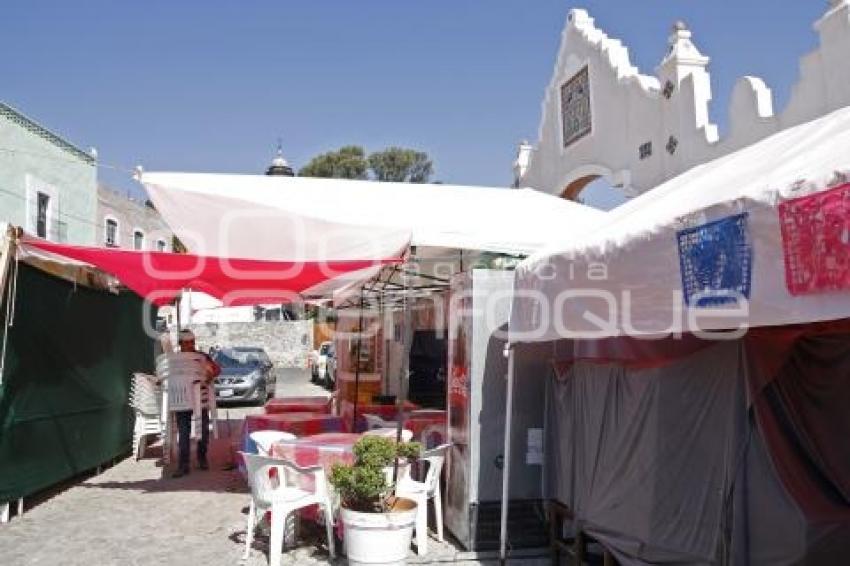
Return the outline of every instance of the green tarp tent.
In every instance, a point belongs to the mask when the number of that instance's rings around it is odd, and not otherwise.
[[[133,419],[127,402],[132,371],[150,372],[153,367],[153,343],[144,328],[151,328],[155,313],[135,294],[123,292],[118,295],[76,284],[54,276],[21,262],[17,278],[14,322],[9,331],[0,395],[0,504],[26,496],[98,466],[130,451]]]

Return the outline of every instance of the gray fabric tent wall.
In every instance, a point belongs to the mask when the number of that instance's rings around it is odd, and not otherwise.
[[[628,369],[621,365],[575,361],[564,374],[549,379],[547,386],[547,495],[569,506],[575,514],[574,531],[581,529],[604,543],[622,564],[826,564],[850,555],[850,523],[816,524],[806,518],[780,482],[749,404],[747,350],[743,340],[718,343],[670,364],[655,369]]]

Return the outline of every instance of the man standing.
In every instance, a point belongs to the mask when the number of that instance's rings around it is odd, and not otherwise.
[[[178,436],[179,468],[171,477],[177,478],[188,474],[190,470],[190,456],[191,446],[190,441],[193,410],[175,412],[178,430]],[[221,369],[207,354],[197,351],[195,345],[195,335],[189,330],[184,330],[179,333],[178,343],[181,352],[197,353],[202,359],[203,369],[202,373],[204,377],[200,385],[201,390],[207,389],[207,396],[216,394],[209,389],[213,380],[220,374]],[[197,445],[197,454],[198,468],[204,470],[208,469],[207,452],[209,433],[209,411],[207,406],[201,406],[201,435]],[[201,398],[205,397],[202,392]]]

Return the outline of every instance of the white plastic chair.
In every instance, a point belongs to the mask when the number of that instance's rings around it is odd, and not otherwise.
[[[163,413],[166,418],[163,445],[163,458],[166,469],[171,462],[174,447],[175,425],[174,412],[190,410],[193,412],[192,424],[190,437],[196,439],[200,436],[201,414],[201,404],[200,383],[206,378],[203,367],[203,356],[195,352],[166,352],[156,358],[156,374],[158,379],[162,380],[165,391],[163,398]]]
[[[397,423],[395,421],[391,421],[385,420],[381,417],[377,415],[371,414],[361,414],[367,422],[368,431],[369,430],[385,428],[390,428],[394,429],[397,427]]]
[[[417,552],[420,556],[427,553],[427,501],[432,498],[434,503],[438,541],[444,541],[442,506],[440,487],[440,478],[447,450],[450,445],[444,444],[436,448],[422,452],[419,460],[428,462],[428,467],[425,479],[421,482],[412,479],[409,474],[404,474],[397,483],[396,495],[414,500],[417,504],[417,513],[415,529]]]
[[[274,430],[260,430],[249,434],[250,439],[254,442],[257,447],[258,454],[262,456],[270,456],[271,447],[274,443],[282,441],[291,441],[297,438],[294,434],[286,432]]]
[[[130,389],[129,403],[135,413],[132,449],[136,461],[144,456],[144,452],[147,445],[148,437],[163,434],[165,430],[165,420],[162,410],[162,400],[163,394],[160,382],[156,377],[142,373],[134,373]]]
[[[397,437],[397,428],[372,428],[363,433],[362,436],[376,436],[393,439],[394,441]],[[407,429],[403,429],[401,432],[401,436],[402,442],[410,442],[414,436],[413,432]]]
[[[214,387],[210,384],[202,387],[201,383],[207,380],[204,368],[205,356],[197,352],[168,352],[156,357],[156,377],[163,381],[166,392],[163,398],[163,412],[166,417],[163,448],[164,460],[166,466],[171,462],[172,456],[174,424],[171,414],[175,412],[189,410],[193,412],[190,438],[196,439],[200,437],[202,423],[201,408],[209,409],[210,423],[214,437],[218,438],[217,408],[215,398]]]
[[[435,448],[444,442],[447,438],[447,429],[446,425],[440,424],[433,424],[427,426],[421,430],[418,440],[422,444],[423,448],[428,449]]]
[[[312,505],[318,505],[323,509],[329,554],[333,558],[335,554],[333,532],[333,512],[324,470],[321,466],[301,467],[289,461],[240,452],[245,463],[252,496],[249,510],[245,549],[243,561],[249,557],[256,523],[267,511],[271,510],[272,520],[270,546],[270,566],[277,566],[281,563],[285,524],[287,516],[295,510]],[[312,480],[313,491],[308,491],[297,486]],[[277,472],[277,477],[271,477],[270,472],[274,468]]]

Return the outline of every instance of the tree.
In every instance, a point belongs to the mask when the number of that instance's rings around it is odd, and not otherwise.
[[[433,172],[433,164],[426,153],[397,147],[391,147],[383,151],[370,154],[368,158],[368,165],[376,180],[381,181],[420,183],[427,183]]]
[[[345,146],[336,151],[328,152],[315,157],[304,167],[299,172],[299,176],[312,177],[352,179],[366,179],[368,166],[365,152],[361,146]]]
[[[172,249],[173,253],[182,254],[187,254],[188,250],[186,247],[178,237],[173,235],[172,238]]]
[[[316,156],[303,168],[299,171],[299,176],[312,177],[353,179],[366,179],[371,178],[378,181],[385,181],[419,183],[427,183],[433,172],[433,164],[426,153],[398,147],[390,147],[385,150],[372,153],[367,157],[362,147],[352,145]]]

